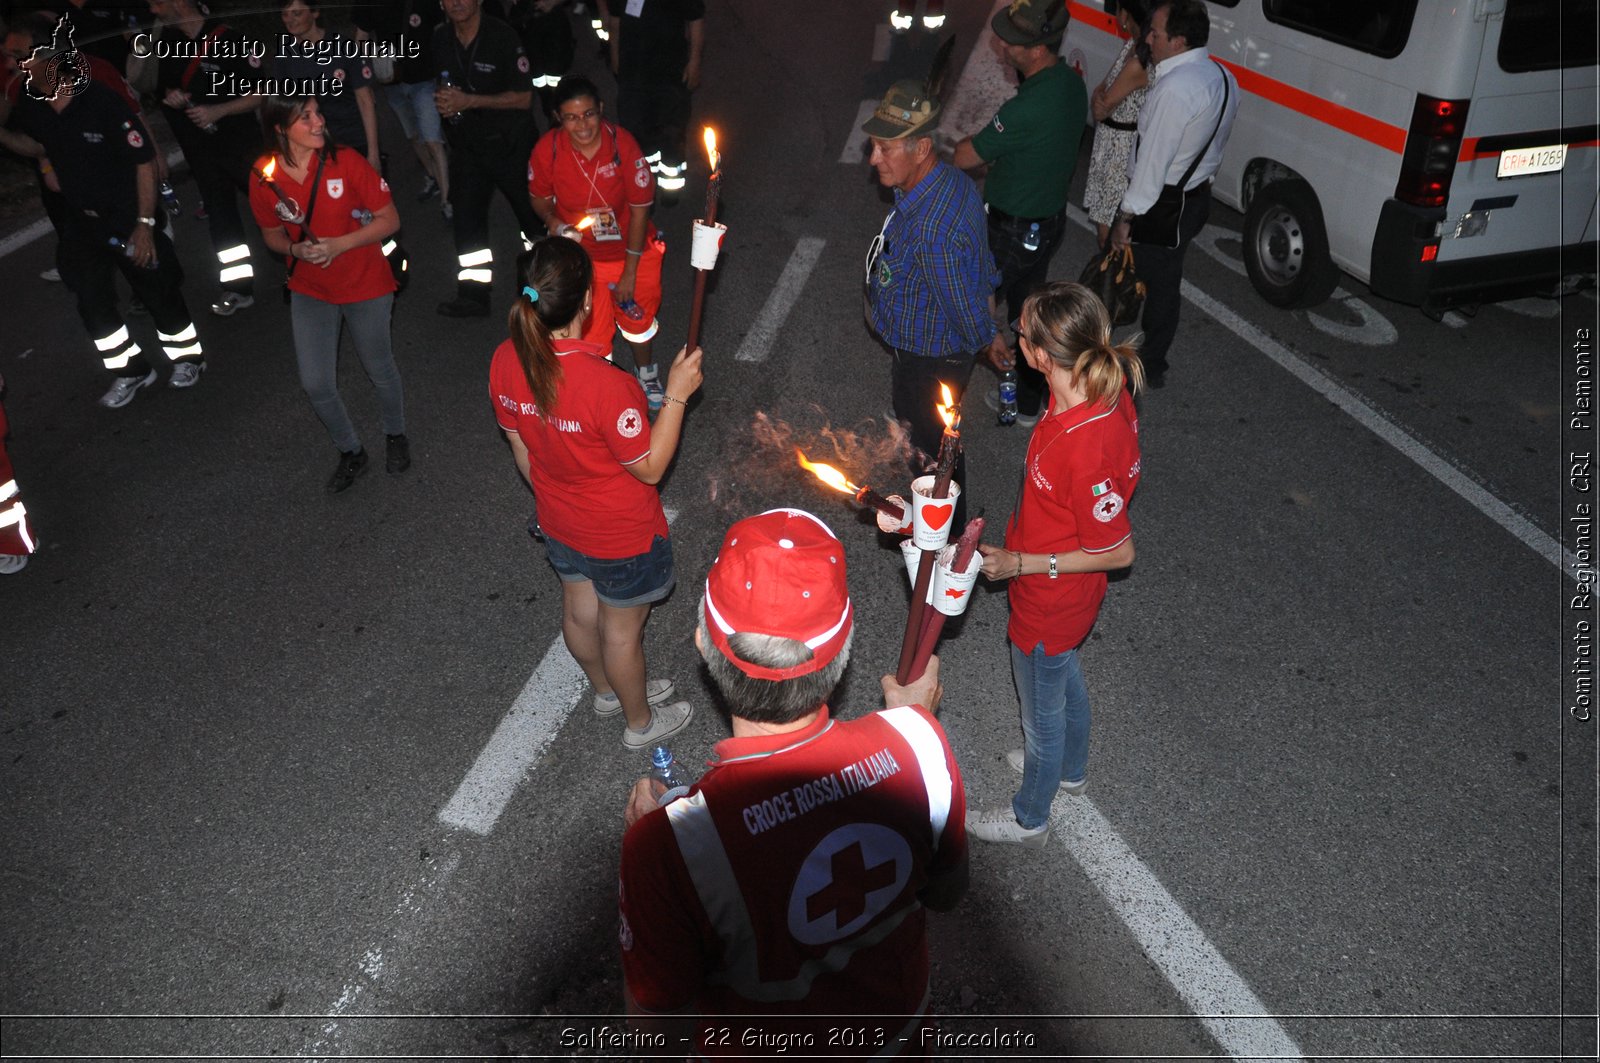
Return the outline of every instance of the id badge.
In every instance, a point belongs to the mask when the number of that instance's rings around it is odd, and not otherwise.
[[[625,14],[629,17],[641,17],[645,0],[627,0],[625,8]]]
[[[590,231],[596,242],[620,241],[623,237],[616,214],[611,208],[590,208],[585,212],[592,220]]]

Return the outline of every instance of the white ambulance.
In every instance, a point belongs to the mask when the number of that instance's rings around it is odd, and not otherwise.
[[[1243,95],[1213,195],[1244,213],[1243,250],[1250,278],[1263,297],[1277,306],[1306,307],[1325,301],[1346,270],[1378,295],[1438,314],[1445,308],[1593,281],[1597,243],[1597,0],[1206,0],[1212,22],[1208,51],[1234,73]],[[1122,45],[1115,26],[1116,0],[1070,1],[1072,20],[1060,51],[1091,87],[1100,82]]]

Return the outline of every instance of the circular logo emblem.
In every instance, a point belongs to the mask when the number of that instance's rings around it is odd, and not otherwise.
[[[530,68],[529,62],[526,56],[519,56],[517,62],[517,68],[520,72],[525,74],[529,72]]]
[[[638,187],[642,189],[649,187],[650,177],[650,170],[641,168],[636,170],[635,175],[635,182]]]
[[[421,18],[420,14],[413,12],[409,17],[409,25],[413,27],[419,27],[421,24]]]
[[[852,823],[827,834],[807,856],[795,880],[786,910],[789,932],[802,943],[814,946],[840,940],[854,933],[885,911],[904,890],[912,871],[912,855],[907,840],[896,831],[876,823]]]
[[[333,77],[338,81],[343,81],[346,77],[346,72],[342,67],[333,71]]]
[[[1118,515],[1124,507],[1124,500],[1122,496],[1114,491],[1103,496],[1095,503],[1093,511],[1095,519],[1103,523],[1108,523]]]
[[[48,70],[47,81],[53,80],[56,95],[69,97],[78,95],[86,89],[92,79],[87,58],[81,53],[74,50],[59,54],[48,61]]]
[[[135,149],[143,147],[144,142],[143,138],[137,130],[129,129],[127,133],[127,143]]]
[[[616,427],[619,434],[625,438],[634,438],[643,431],[644,419],[637,409],[629,408],[619,416]]]

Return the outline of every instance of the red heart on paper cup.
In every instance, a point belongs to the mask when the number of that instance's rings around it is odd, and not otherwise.
[[[922,510],[923,517],[928,527],[936,531],[944,527],[953,512],[953,503],[935,504],[925,504]]]

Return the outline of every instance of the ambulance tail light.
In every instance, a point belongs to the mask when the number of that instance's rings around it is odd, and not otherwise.
[[[1412,115],[1395,195],[1400,201],[1419,207],[1438,208],[1446,205],[1465,126],[1469,101],[1441,99],[1418,94]]]

